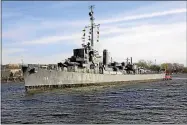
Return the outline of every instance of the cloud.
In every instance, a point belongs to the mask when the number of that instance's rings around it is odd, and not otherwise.
[[[175,23],[177,24],[154,25],[150,25],[135,27],[131,29],[132,28],[126,28],[124,33],[119,35],[120,36],[112,37],[113,36],[100,40],[102,41],[101,46],[104,47],[109,50],[114,59],[122,61],[125,58],[130,56],[134,57],[135,61],[139,60],[140,59],[146,59],[146,60],[150,59],[154,60],[156,58],[158,62],[167,61],[178,61],[184,64],[185,63],[186,49],[186,23]]]
[[[26,51],[24,48],[4,48],[3,46],[2,51],[2,64],[6,64],[11,62],[12,60],[12,63],[17,62],[15,63],[19,63],[21,59],[21,58],[18,57],[20,56],[15,56],[16,53],[23,53]],[[21,54],[17,54],[19,55]]]
[[[21,27],[18,29],[12,30],[7,32],[3,32],[3,38],[9,37],[9,38],[21,40],[18,38],[24,38],[20,36],[25,36],[25,38],[28,34],[29,33],[25,32],[26,30],[29,31],[29,30],[32,31],[39,29],[46,28],[44,27],[52,28],[64,26],[77,26],[84,25],[87,21],[84,20],[80,21],[81,20],[77,21],[71,22],[73,21],[65,22],[55,22],[45,21],[40,23],[40,27],[36,25],[34,29],[33,26]],[[108,23],[114,23],[123,21],[136,20],[140,19],[149,18],[160,16],[164,16],[172,14],[182,13],[186,12],[186,9],[184,8],[180,8],[182,9],[177,9],[166,11],[160,12],[156,12],[145,14],[136,15],[124,17],[117,18],[119,17],[104,20],[98,21],[96,21],[100,23],[106,27]],[[81,33],[78,37],[78,33],[71,33],[76,35],[61,36],[48,36],[45,38],[41,38],[34,40],[21,42],[21,44],[50,44],[59,42],[65,40],[70,39],[76,39],[77,37],[77,40],[80,39],[81,35]],[[103,34],[117,33],[124,32],[119,29],[120,28],[115,27],[111,32],[100,32]],[[72,36],[72,38],[70,37]],[[26,35],[23,35],[24,34]]]
[[[124,17],[123,18],[121,17],[116,17],[112,19],[100,20],[101,21],[97,21],[102,24],[110,23],[114,23],[124,21],[135,20],[149,18],[161,16],[164,16],[174,14],[183,13],[187,12],[186,8],[182,8],[178,9],[170,10],[168,11],[156,12],[145,14],[136,15]]]
[[[53,29],[53,30],[58,30],[59,31],[63,29],[67,29],[66,31],[72,28],[67,28],[71,26],[72,27],[78,28],[78,27],[80,28],[83,27],[85,24],[88,24],[89,22],[88,20],[64,21],[64,20],[63,21],[54,21],[54,20],[47,21],[46,20],[45,21],[41,19],[38,21],[38,19],[34,21],[34,18],[32,17],[33,22],[37,24],[26,24],[25,25],[23,24],[22,25],[21,24],[15,27],[14,27],[14,29],[10,28],[10,30],[3,30],[2,36],[3,35],[3,38],[9,38],[9,39],[15,40],[15,41],[20,41],[20,39],[23,39],[24,38],[26,39],[26,37],[31,37],[32,34],[34,34],[37,30],[38,32],[42,32],[38,30],[52,30]],[[101,23],[102,25],[107,26],[108,24],[110,24],[110,23],[117,23],[117,22],[122,22],[122,21],[139,20],[139,19],[153,18],[153,17],[166,16],[166,15],[171,15],[171,14],[178,14],[178,13],[183,13],[186,12],[186,8],[180,8],[180,9],[172,9],[172,10],[162,11],[162,12],[152,12],[152,13],[147,13],[147,14],[139,14],[139,15],[127,16],[125,17],[121,15],[120,17],[107,18],[109,19],[99,20],[96,22]],[[58,40],[57,41],[54,41],[56,39],[52,40],[53,37],[57,38],[58,36],[51,36],[51,38],[49,38],[49,36],[46,37],[46,40],[48,38],[51,39],[51,42],[47,42],[45,43],[46,44],[46,43],[52,43],[53,40],[55,43],[58,42]],[[42,42],[40,40],[34,40],[34,42],[32,44],[34,44],[35,42],[36,44],[40,44],[41,42],[42,44],[45,42]],[[60,36],[60,38],[59,39],[62,39],[63,36]],[[25,41],[28,41],[28,45],[30,42],[28,40],[25,40]],[[39,43],[36,43],[36,41],[39,41]],[[66,38],[66,36],[64,36],[65,38],[64,39],[67,40],[65,39]],[[115,30],[118,30],[120,32],[118,29],[115,29]],[[45,38],[42,38],[42,39],[45,39]],[[30,17],[29,20],[31,19]],[[118,25],[118,24],[115,24]],[[23,42],[26,43],[26,42]]]
[[[22,44],[26,45],[35,44],[49,44],[61,42],[69,40],[75,40],[80,39],[81,34],[72,34],[74,35],[60,36],[52,36],[41,38],[37,40],[26,41],[19,43]]]
[[[8,54],[12,54],[25,51],[25,49],[23,48],[3,48],[2,50],[2,54],[5,54],[3,55]]]
[[[61,53],[53,55],[51,54],[52,55],[40,56],[34,55],[27,53],[23,53],[16,56],[10,55],[3,56],[2,62],[3,64],[14,63],[22,63],[22,59],[23,61],[23,63],[28,64],[56,64],[61,61],[65,61],[64,60],[72,55],[72,53]]]
[[[19,13],[17,13],[13,12],[15,13],[11,12],[5,12],[7,13],[2,13],[2,19],[6,19],[20,16],[22,15]]]
[[[21,27],[16,29],[15,29],[7,31],[8,32],[2,32],[2,37],[3,39],[7,39],[11,40],[18,41],[22,39],[27,39],[28,38],[27,34],[29,33],[25,32],[27,30],[26,27]]]
[[[185,54],[186,50],[185,46],[186,38],[186,22],[180,21],[170,23],[166,20],[167,21],[156,23],[158,24],[153,23],[155,18],[159,19],[166,16],[173,15],[170,19],[175,17],[180,14],[185,14],[187,8],[183,8],[167,9],[167,8],[163,11],[161,10],[152,12],[148,10],[144,13],[138,12],[134,13],[134,15],[128,15],[122,14],[119,16],[109,18],[103,17],[104,19],[95,21],[102,24],[100,28],[100,42],[94,45],[98,48],[101,53],[104,48],[108,49],[115,60],[122,61],[124,58],[132,56],[134,61],[138,61],[139,59],[152,60],[156,58],[158,63],[163,62],[169,61],[185,63]],[[67,56],[71,56],[72,52],[61,53],[59,54],[55,54],[51,51],[51,55],[46,55],[45,57],[23,53],[27,50],[32,49],[28,46],[42,45],[41,53],[45,48],[45,46],[49,46],[53,44],[61,44],[63,52],[63,45],[65,42],[69,44],[80,46],[81,42],[82,33],[75,30],[81,31],[85,24],[89,24],[89,20],[61,20],[57,22],[55,18],[52,20],[47,20],[41,19],[37,21],[29,22],[20,25],[23,21],[16,24],[12,27],[14,24],[3,30],[3,39],[15,41],[14,43],[7,43],[3,41],[6,48],[12,47],[12,48],[5,50],[3,58],[4,62],[9,62],[9,60],[14,60],[14,62],[20,62],[21,58],[24,58],[25,62],[32,63],[56,63]],[[148,24],[145,19],[153,19]],[[14,53],[20,53],[16,57]],[[145,22],[141,20],[145,20]]]
[[[147,25],[143,25],[130,28],[116,28],[116,30],[112,30],[116,27],[110,27],[112,28],[105,29],[104,34],[106,35],[108,33],[112,34],[116,32],[120,34],[115,36],[111,35],[103,38],[101,33],[101,39],[99,43],[95,43],[95,45],[99,50],[102,55],[102,49],[108,49],[112,56],[114,60],[121,61],[128,57],[133,57],[133,61],[137,61],[141,59],[150,60],[152,60],[157,59],[157,63],[166,62],[179,62],[184,64],[186,60],[185,61],[186,52],[186,48],[185,44],[186,40],[186,23],[175,23],[171,24],[167,24]],[[63,53],[61,54],[54,54],[53,56],[41,57],[25,55],[24,58],[27,62],[45,62],[54,63],[60,61],[61,59],[65,59],[65,55],[71,56],[73,52],[69,52],[64,55]],[[43,44],[53,41],[58,41],[63,40],[66,38],[64,37],[53,37],[50,39],[51,37],[44,39],[40,39],[40,41],[33,41],[33,43],[38,43]],[[77,39],[77,38],[73,36],[67,36],[66,39]],[[12,52],[18,51],[20,50],[18,49],[14,49],[16,50],[12,50]],[[80,45],[82,43],[80,42],[75,43]],[[29,43],[32,44],[31,40]],[[28,58],[33,58],[32,60]],[[79,37],[78,33],[77,37]],[[11,58],[13,58],[12,55]]]

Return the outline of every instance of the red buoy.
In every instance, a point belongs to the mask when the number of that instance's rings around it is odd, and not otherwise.
[[[172,80],[172,76],[171,75],[166,73],[165,76],[164,80]]]

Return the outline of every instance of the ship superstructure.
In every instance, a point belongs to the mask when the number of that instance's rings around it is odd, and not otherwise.
[[[69,58],[63,63],[62,62],[58,63],[58,68],[63,71],[70,71],[77,72],[81,70],[85,70],[87,73],[92,72],[101,74],[106,73],[108,72],[106,71],[110,71],[111,74],[113,70],[114,71],[123,74],[128,73],[129,75],[130,71],[133,71],[135,74],[135,69],[132,63],[132,56],[131,58],[131,62],[128,62],[128,57],[126,63],[124,62],[120,63],[114,62],[109,62],[109,53],[107,49],[103,50],[103,54],[104,55],[100,56],[98,51],[97,48],[94,47],[94,29],[96,29],[97,39],[96,41],[99,42],[99,30],[100,24],[96,24],[94,23],[95,17],[94,19],[94,14],[93,10],[94,6],[90,6],[90,10],[89,14],[90,20],[90,25],[84,27],[83,32],[82,42],[83,40],[82,48],[78,48],[73,50],[73,56]],[[88,31],[88,40],[86,37],[86,31]]]

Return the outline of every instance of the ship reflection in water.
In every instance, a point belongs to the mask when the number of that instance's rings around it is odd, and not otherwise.
[[[39,93],[31,94],[25,94],[24,84],[13,84],[9,83],[5,84],[2,84],[2,105],[1,109],[2,117],[1,122],[4,123],[140,123],[187,123],[187,79],[179,77],[183,79],[174,79],[170,81],[163,81],[155,83],[141,83],[131,84],[120,86],[113,86],[73,88],[69,89],[56,90]]]

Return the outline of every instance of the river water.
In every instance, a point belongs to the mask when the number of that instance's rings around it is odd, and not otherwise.
[[[187,76],[179,76],[174,78],[170,81],[165,81],[149,83],[138,83],[122,85],[110,86],[89,87],[62,89],[29,94],[24,92],[24,84],[19,83],[15,83],[1,84],[1,122],[4,123],[75,123],[79,124],[94,123],[121,123],[125,124],[134,123],[142,124],[149,123],[187,123]]]

